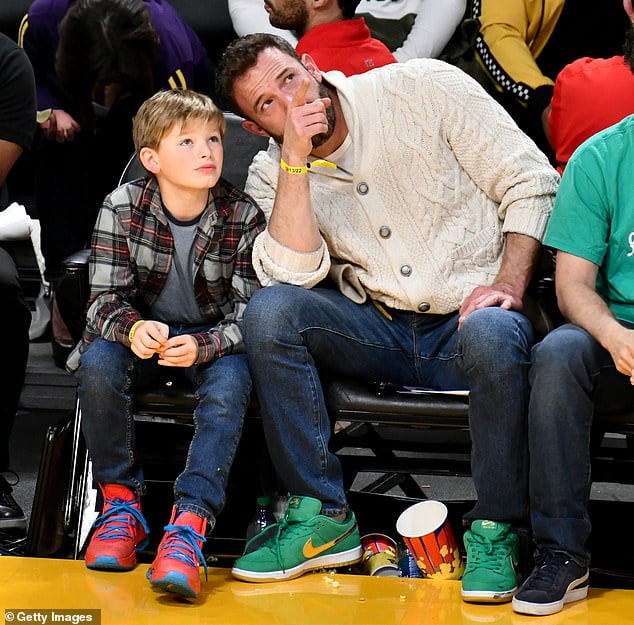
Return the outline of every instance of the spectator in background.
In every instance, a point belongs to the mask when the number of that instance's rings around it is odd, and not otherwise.
[[[403,62],[413,58],[435,58],[439,57],[465,15],[467,0],[361,0],[355,14],[364,18],[373,36],[385,43],[392,52],[397,60]]]
[[[271,25],[264,0],[228,0],[228,5],[233,28],[237,35],[242,36],[253,33],[259,32],[278,35],[288,41],[293,47],[297,45],[297,37],[291,32],[282,28],[277,28]]]
[[[360,0],[356,9],[356,16],[364,18],[371,32],[372,36],[381,41],[392,51],[397,61],[406,61],[412,58],[438,57],[446,45],[465,14],[467,0]],[[264,0],[228,0],[231,17],[234,29],[239,36],[260,32],[276,34],[288,40],[293,46],[297,45],[297,38],[286,30],[276,28],[270,24]]]
[[[397,61],[386,46],[378,40],[373,38],[363,18],[354,18],[354,12],[360,0],[265,0],[264,4],[272,26],[292,31],[299,38],[296,45],[297,55],[309,54],[322,71],[339,70],[348,76],[361,73]]]
[[[566,66],[558,75],[555,82],[553,96],[547,118],[546,132],[555,154],[555,160],[558,171],[562,173],[574,150],[587,139],[596,133],[618,122],[634,112],[634,23],[634,13],[631,0],[624,0],[623,4],[630,21],[624,48],[624,54],[605,59],[584,57]]]
[[[8,359],[3,368],[2,385],[2,400],[0,404],[0,528],[26,528],[25,515],[13,497],[11,486],[2,474],[10,469],[10,437],[23,385],[29,349],[29,328],[31,317],[30,309],[24,300],[16,266],[9,252],[0,246],[0,325],[3,329],[4,349]],[[4,210],[8,202],[5,182],[9,172],[24,150],[29,149],[35,135],[36,125],[35,83],[32,69],[26,54],[9,38],[0,33],[0,210]]]
[[[480,19],[481,33],[476,44],[478,58],[499,94],[499,99],[521,127],[554,162],[554,157],[545,132],[548,109],[553,93],[554,80],[565,65],[581,57],[609,57],[619,53],[627,26],[627,20],[617,0],[598,2],[590,0],[578,1],[568,0],[475,0],[471,16]]]
[[[63,259],[71,253],[86,246],[100,205],[104,197],[117,183],[121,171],[133,151],[131,139],[131,119],[141,102],[159,88],[190,88],[211,94],[214,78],[212,65],[200,40],[166,0],[34,0],[20,28],[19,40],[33,64],[37,86],[39,126],[42,132],[36,155],[36,203],[42,231],[42,248],[49,276],[53,280],[59,273]]]

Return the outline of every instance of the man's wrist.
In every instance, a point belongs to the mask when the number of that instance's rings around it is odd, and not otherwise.
[[[289,165],[282,157],[280,160],[280,168],[289,174],[294,175],[302,175],[308,173],[308,168],[307,164],[299,165]]]

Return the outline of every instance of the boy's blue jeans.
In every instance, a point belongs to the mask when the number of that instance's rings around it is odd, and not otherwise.
[[[528,516],[528,466],[527,421],[529,389],[528,376],[533,335],[532,325],[521,313],[490,307],[470,314],[458,331],[458,313],[443,315],[413,313],[389,309],[391,321],[370,302],[358,305],[332,289],[308,289],[287,285],[277,285],[259,290],[248,303],[244,321],[245,340],[255,387],[262,411],[263,423],[271,457],[286,487],[293,493],[315,497],[323,501],[325,514],[335,515],[347,509],[339,460],[328,448],[331,427],[318,374],[353,377],[363,380],[433,387],[443,390],[470,388],[469,414],[472,442],[472,469],[478,500],[469,518],[511,520]]]
[[[195,430],[190,444],[185,468],[174,484],[175,504],[179,511],[187,510],[206,518],[212,527],[225,502],[225,490],[227,479],[241,434],[245,413],[251,396],[251,382],[246,354],[235,354],[222,357],[211,364],[175,369],[187,375],[193,385],[197,401],[194,413]],[[143,472],[135,457],[135,429],[131,408],[134,389],[146,386],[162,375],[169,374],[172,369],[157,365],[155,358],[144,360],[137,358],[130,349],[120,344],[98,338],[83,353],[76,374],[78,378],[78,392],[82,413],[82,427],[93,466],[94,477],[100,483],[116,483],[126,485],[138,494],[144,493]]]

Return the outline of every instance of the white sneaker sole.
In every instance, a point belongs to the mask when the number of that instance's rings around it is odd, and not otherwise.
[[[569,585],[568,589],[562,599],[558,601],[542,604],[523,601],[513,598],[512,607],[515,612],[529,615],[542,616],[554,614],[560,612],[563,608],[565,604],[587,598],[588,588],[587,581],[589,577],[588,572],[586,575],[580,579],[574,581]],[[586,585],[580,588],[575,587],[586,582]]]
[[[515,592],[517,591],[517,586],[507,591],[469,591],[461,590],[462,599],[466,602],[475,603],[503,603],[511,601]]]
[[[361,546],[346,551],[317,557],[306,561],[290,569],[265,572],[256,572],[232,567],[232,575],[239,580],[253,582],[272,582],[293,579],[311,570],[327,567],[335,567],[353,564],[361,560],[363,552]]]

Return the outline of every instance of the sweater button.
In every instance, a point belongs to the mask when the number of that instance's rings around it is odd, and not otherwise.
[[[412,273],[412,268],[410,265],[404,264],[406,265],[401,266],[400,271],[401,274],[406,277],[410,276]]]
[[[421,302],[418,306],[418,311],[422,313],[428,312],[429,311],[431,306],[430,305],[428,302]]]
[[[368,193],[369,189],[368,184],[364,182],[360,182],[356,187],[357,191],[360,195],[364,195]]]
[[[383,238],[389,238],[391,235],[391,229],[387,226],[382,226],[379,231],[380,236]]]

